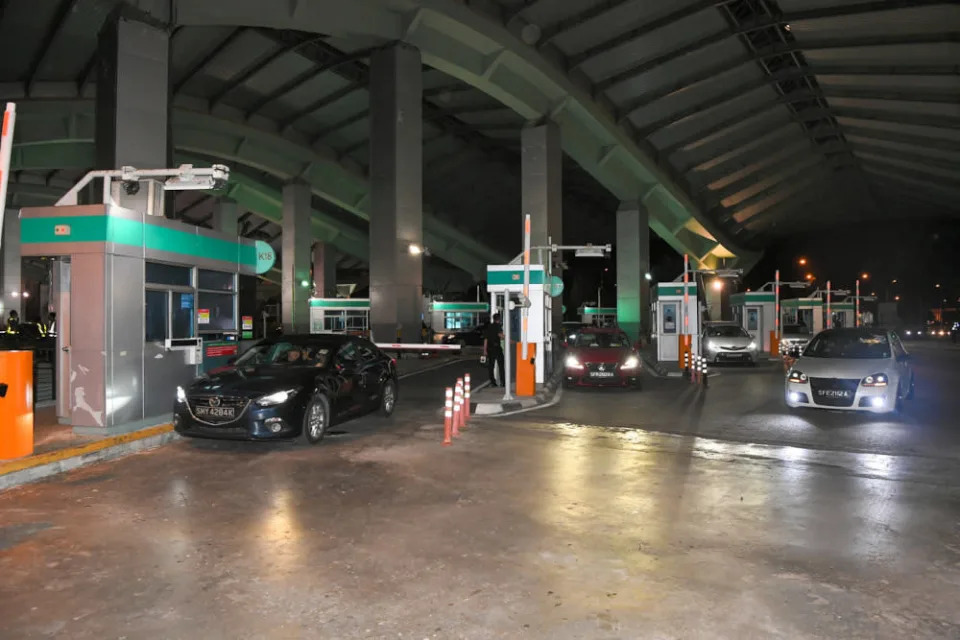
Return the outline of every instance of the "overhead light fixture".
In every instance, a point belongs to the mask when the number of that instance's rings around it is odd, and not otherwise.
[[[724,284],[722,280],[720,279],[715,279],[712,284],[713,288],[717,291],[719,291],[723,289]]]
[[[653,277],[651,273],[648,272],[644,274],[644,278],[648,281],[652,281],[653,279]]]
[[[30,296],[29,292],[28,291],[24,291],[22,294],[22,297],[25,298],[29,298]]]
[[[302,282],[300,283],[302,287],[308,287],[310,286],[310,282],[307,280],[305,279],[300,281]]]

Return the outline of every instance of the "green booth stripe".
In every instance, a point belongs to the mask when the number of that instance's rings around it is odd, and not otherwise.
[[[311,298],[309,301],[309,306],[314,308],[337,309],[370,309],[370,303],[368,299],[341,299]]]
[[[581,312],[583,314],[617,315],[617,308],[613,307],[584,307]]]
[[[253,268],[257,263],[257,254],[255,246],[197,234],[191,231],[171,228],[115,216],[91,215],[33,218],[22,218],[21,223],[21,240],[23,244],[90,242],[107,242],[194,257],[239,264]],[[57,232],[58,227],[62,229],[61,233]]]
[[[432,310],[438,311],[486,312],[489,308],[489,303],[474,303],[452,302],[432,302]]]

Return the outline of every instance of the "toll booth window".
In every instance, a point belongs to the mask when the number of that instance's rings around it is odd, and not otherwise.
[[[145,262],[145,281],[149,284],[188,287],[192,287],[191,272],[191,268],[154,262]]]
[[[193,293],[172,292],[171,317],[171,325],[172,333],[171,338],[177,339],[194,337],[194,331],[195,297]]]
[[[201,269],[198,269],[198,289],[214,291],[235,291],[235,275],[232,273]]]
[[[198,327],[200,331],[235,331],[237,327],[235,312],[235,295],[227,293],[216,293],[204,291],[199,291],[197,305]]]
[[[147,290],[145,293],[145,342],[162,342],[167,338],[168,302],[168,292],[164,291],[155,291]]]

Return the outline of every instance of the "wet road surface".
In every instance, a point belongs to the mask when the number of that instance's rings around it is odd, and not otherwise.
[[[475,422],[452,448],[441,448],[434,397],[451,375],[443,370],[405,381],[401,408],[395,420],[361,419],[321,445],[184,442],[0,494],[0,637],[143,638],[960,638],[960,471],[953,459],[951,417],[938,414],[957,400],[918,389],[930,404],[909,409],[902,423],[832,414],[786,416],[763,389],[778,389],[775,371],[721,371],[698,408],[681,382],[651,380],[641,394],[572,392],[550,410]],[[960,353],[926,352],[918,355],[918,380],[936,373],[956,375]],[[759,445],[764,419],[777,423]],[[806,422],[808,429],[791,433],[792,419]],[[880,436],[867,427],[898,425]]]

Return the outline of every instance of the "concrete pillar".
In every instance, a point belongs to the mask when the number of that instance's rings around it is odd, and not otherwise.
[[[295,181],[284,186],[282,192],[282,248],[281,253],[282,275],[281,316],[284,333],[305,333],[309,331],[309,311],[308,300],[312,292],[310,285],[311,247],[311,193],[309,185]]]
[[[224,198],[217,201],[213,210],[213,216],[211,220],[211,226],[213,230],[234,237],[239,235],[238,227],[239,209],[238,204],[233,200],[228,198]]]
[[[649,271],[649,213],[641,202],[623,202],[618,209],[616,221],[617,299],[618,324],[632,340],[648,336],[650,329],[650,315],[651,303],[649,282],[645,276]]]
[[[320,298],[327,298],[336,297],[337,274],[336,269],[336,252],[333,246],[322,242],[318,242],[313,245],[312,255],[313,265],[313,296]]]
[[[559,127],[551,122],[544,125],[522,129],[521,137],[522,157],[522,215],[531,214],[531,247],[546,246],[551,238],[556,245],[562,243],[562,147]],[[552,310],[552,329],[558,331],[562,323],[562,300],[556,297]],[[537,260],[537,251],[531,251],[531,261]],[[544,252],[544,262],[550,261],[550,255]],[[519,228],[522,240],[522,217]]]
[[[22,305],[22,274],[20,225],[19,211],[15,209],[8,209],[4,216],[2,245],[0,251],[2,258],[0,265],[0,307],[0,330],[4,329],[10,311],[15,310],[23,322]]]
[[[149,24],[128,16],[126,12],[120,11],[107,19],[99,36],[99,61],[97,77],[95,146],[96,150],[96,168],[101,169],[118,169],[124,166],[146,169],[167,168],[172,162],[170,129],[169,88],[169,34],[162,25]],[[126,207],[144,211],[153,194],[147,184],[142,184],[139,193],[130,196],[117,187],[115,198]],[[158,215],[163,215],[163,211],[153,211]]]
[[[411,245],[422,249],[422,191],[423,149],[422,122],[422,76],[420,51],[408,45],[400,44],[372,54],[370,67],[371,139],[370,143],[372,196],[370,223],[370,274],[371,328],[377,341],[397,340],[399,330],[402,342],[417,342],[420,338],[423,253],[410,253]]]

